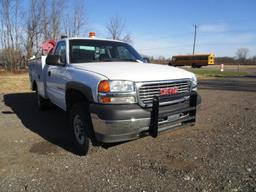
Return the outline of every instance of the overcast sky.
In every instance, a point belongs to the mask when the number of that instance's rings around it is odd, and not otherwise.
[[[119,15],[126,21],[127,31],[132,34],[133,46],[142,53],[152,56],[162,56],[167,57],[178,54],[188,54],[192,53],[194,26],[195,23],[198,27],[197,36],[196,53],[213,53],[217,56],[235,56],[236,49],[244,47],[250,49],[250,56],[256,55],[256,0],[194,0],[192,1],[186,0],[98,0],[86,0],[86,9],[89,21],[90,30],[94,30],[98,37],[107,37],[106,33],[105,26],[111,16]]]

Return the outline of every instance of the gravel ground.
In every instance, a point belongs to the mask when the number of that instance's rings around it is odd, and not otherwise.
[[[13,93],[0,95],[0,191],[76,191],[174,191],[200,191],[204,192],[217,191],[238,192],[236,191],[251,192],[256,192],[256,128],[256,78],[221,78],[201,81],[199,91],[203,98],[203,102],[198,113],[196,126],[165,133],[155,139],[148,137],[133,141],[110,146],[96,147],[89,155],[82,157],[75,155],[68,138],[65,121],[66,117],[65,113],[55,108],[47,112],[39,112],[36,107],[34,94],[29,92],[25,93]]]

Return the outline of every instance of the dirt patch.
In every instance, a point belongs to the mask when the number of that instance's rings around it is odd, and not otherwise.
[[[58,147],[57,146],[46,141],[42,141],[44,142],[40,142],[33,144],[29,151],[29,152],[34,153],[41,155],[46,155],[52,153],[56,153],[58,151]]]
[[[155,139],[148,137],[133,141],[109,146],[108,148],[96,147],[94,151],[87,156],[81,157],[74,154],[69,139],[69,134],[65,128],[66,122],[66,114],[62,111],[55,108],[45,112],[39,112],[36,107],[35,95],[31,93],[9,93],[0,96],[0,186],[1,192],[10,191],[105,191],[165,191],[170,192],[175,191],[193,191],[208,192],[213,191],[236,192],[256,192],[256,129],[255,125],[256,115],[256,78],[217,78],[216,79],[199,81],[199,91],[203,100],[201,107],[198,112],[196,126],[165,133]]]

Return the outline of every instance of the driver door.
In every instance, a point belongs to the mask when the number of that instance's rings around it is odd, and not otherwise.
[[[64,110],[66,109],[65,100],[65,86],[67,74],[66,69],[66,42],[64,41],[60,41],[62,42],[59,42],[55,50],[54,55],[57,55],[61,57],[61,59],[62,65],[48,65],[47,74],[46,89],[47,95],[51,102],[58,106]]]

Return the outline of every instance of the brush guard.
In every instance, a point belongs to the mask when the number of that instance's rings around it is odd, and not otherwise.
[[[154,138],[156,138],[161,130],[159,130],[159,115],[163,116],[167,116],[184,113],[188,113],[188,116],[184,118],[171,122],[172,123],[192,124],[194,124],[196,120],[196,116],[197,96],[197,92],[193,91],[192,91],[190,95],[189,102],[189,106],[186,108],[180,109],[173,111],[169,112],[165,112],[161,113],[159,110],[159,103],[160,99],[159,96],[155,96],[153,99],[153,103],[152,107],[150,123],[149,130],[149,135],[150,135]]]

